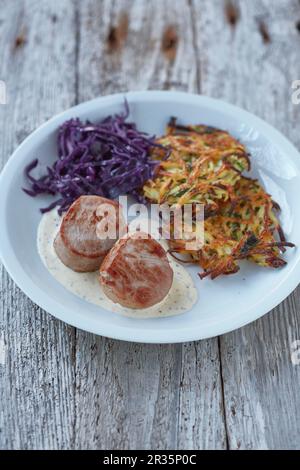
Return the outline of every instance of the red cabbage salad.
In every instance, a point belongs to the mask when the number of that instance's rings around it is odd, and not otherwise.
[[[155,147],[160,147],[166,154],[165,158],[168,158],[168,150],[155,142],[155,137],[139,131],[134,122],[127,122],[129,114],[129,107],[125,101],[125,112],[114,116],[110,116],[98,123],[83,122],[78,119],[70,119],[61,125],[58,132],[58,156],[51,166],[46,167],[44,174],[37,178],[31,174],[39,166],[39,159],[34,159],[25,169],[25,174],[30,188],[22,188],[28,195],[34,197],[41,194],[46,194],[57,196],[49,206],[41,209],[42,214],[56,207],[60,215],[67,210],[74,201],[82,195],[97,195],[112,199],[125,194],[131,195],[140,201],[141,197],[139,191],[147,180],[152,179],[158,162],[151,158],[151,150]]]

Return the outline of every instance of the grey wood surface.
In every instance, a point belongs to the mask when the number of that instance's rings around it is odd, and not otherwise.
[[[2,268],[0,294],[0,449],[248,449],[300,449],[300,366],[293,365],[291,359],[291,343],[300,338],[300,288],[272,312],[253,324],[235,332],[210,340],[180,345],[142,345],[115,341],[89,334],[65,325],[38,308],[20,291]],[[35,128],[53,115],[79,102],[112,92],[142,89],[174,89],[202,93],[227,100],[261,116],[280,130],[300,148],[300,135],[297,125],[300,119],[300,107],[291,104],[292,81],[300,78],[300,5],[298,0],[242,0],[238,1],[216,0],[77,0],[0,0],[0,77],[7,85],[8,103],[0,106],[0,159],[3,166],[17,145]]]

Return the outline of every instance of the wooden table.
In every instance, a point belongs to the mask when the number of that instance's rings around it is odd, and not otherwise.
[[[291,358],[291,343],[300,338],[299,289],[271,313],[247,327],[215,339],[179,345],[142,345],[110,340],[80,331],[55,319],[32,303],[17,287],[2,267],[0,314],[0,447],[6,449],[243,449],[300,448],[300,366],[293,365]],[[0,154],[2,167],[19,143],[33,130],[52,116],[79,102],[118,91],[148,89],[173,89],[200,93],[229,101],[257,114],[282,131],[296,146],[300,147],[300,106],[292,103],[292,82],[300,77],[300,5],[298,0],[239,0],[144,0],[77,0],[0,0],[0,79],[6,82],[8,103],[0,106]]]

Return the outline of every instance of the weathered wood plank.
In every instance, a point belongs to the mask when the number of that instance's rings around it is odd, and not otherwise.
[[[292,342],[300,338],[299,316],[299,288],[298,291],[267,317],[247,327],[225,336],[221,341],[223,372],[227,422],[230,446],[235,449],[300,449],[300,414],[299,410],[300,402],[299,395],[300,373],[300,366],[293,365],[291,360]]]
[[[0,79],[7,81],[9,104],[0,108],[1,165],[24,137],[48,117],[74,103],[77,98],[81,101],[103,94],[129,89],[170,88],[193,91],[201,89],[203,93],[227,99],[260,115],[280,129],[298,145],[300,141],[296,125],[300,110],[290,100],[291,82],[299,77],[299,48],[294,46],[300,38],[295,23],[300,15],[298,1],[289,0],[275,7],[273,2],[183,1],[168,1],[162,10],[160,2],[122,1],[115,2],[90,0],[76,3],[69,0],[54,2],[26,0],[12,4],[5,2],[0,10],[1,54]],[[1,299],[0,347],[5,349],[5,363],[0,365],[1,382],[0,401],[0,448],[7,448],[222,448],[226,447],[219,354],[217,340],[174,346],[148,346],[117,342],[84,333],[65,326],[38,309],[25,297],[2,270],[0,291]],[[299,366],[293,366],[290,359],[290,343],[299,337],[299,289],[271,314],[253,325],[221,338],[222,370],[229,444],[231,448],[299,448]]]
[[[137,345],[100,338],[78,331],[76,345],[76,447],[87,448],[133,449],[138,448],[152,449],[197,448],[225,448],[226,437],[223,417],[217,339],[192,345],[186,345],[183,351],[181,345]],[[111,92],[152,88],[162,89],[171,88],[193,91],[197,90],[198,77],[196,56],[193,39],[192,11],[187,2],[168,0],[162,9],[160,2],[122,1],[115,3],[90,0],[83,4],[80,13],[80,39],[78,73],[78,92],[80,101]]]
[[[300,139],[296,124],[300,118],[300,108],[291,103],[291,82],[300,77],[300,38],[296,23],[300,16],[300,4],[295,0],[274,3],[270,1],[206,2],[206,9],[201,1],[193,0],[197,20],[198,46],[202,52],[201,67],[202,89],[205,94],[225,99],[259,115],[279,129],[299,147]],[[299,289],[270,314],[252,325],[221,338],[221,356],[224,386],[227,427],[230,447],[236,449],[281,448],[300,448],[300,368],[292,365],[290,354],[291,342],[299,338],[300,323],[299,318]]]
[[[85,448],[116,449],[145,448],[171,448],[175,441],[177,428],[179,368],[181,353],[180,346],[150,346],[119,342],[95,337],[78,332],[77,342],[76,403],[77,410],[76,431],[76,447]]]
[[[0,366],[1,381],[0,388],[0,448],[9,449],[51,449],[72,448],[74,441],[74,367],[72,362],[75,338],[74,329],[56,320],[35,306],[15,285],[2,267],[1,272],[0,299],[0,338],[4,341],[5,357]],[[75,15],[72,1],[45,1],[26,0],[15,2],[1,2],[0,15],[0,79],[7,83],[8,105],[0,105],[0,126],[1,166],[24,137],[48,118],[73,104],[75,100],[75,42],[74,29]]]
[[[224,409],[220,368],[220,359],[217,339],[203,341],[183,344],[182,371],[181,380],[179,425],[178,436],[178,449],[209,449],[218,450],[227,448],[227,438],[224,420]]]

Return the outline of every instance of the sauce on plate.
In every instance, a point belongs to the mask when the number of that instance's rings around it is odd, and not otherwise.
[[[196,302],[197,298],[197,291],[194,285],[191,277],[184,267],[178,263],[168,254],[169,261],[174,273],[174,278],[172,286],[166,298],[161,302],[149,308],[143,309],[133,309],[127,308],[115,303],[108,299],[101,289],[98,272],[79,273],[71,270],[62,263],[57,256],[53,247],[53,242],[60,226],[61,218],[58,214],[56,208],[48,213],[44,214],[39,225],[38,230],[37,244],[39,254],[44,264],[53,277],[65,287],[69,291],[88,302],[99,306],[106,310],[133,318],[143,318],[164,317],[176,315],[189,311]],[[164,241],[161,242],[164,247]]]

